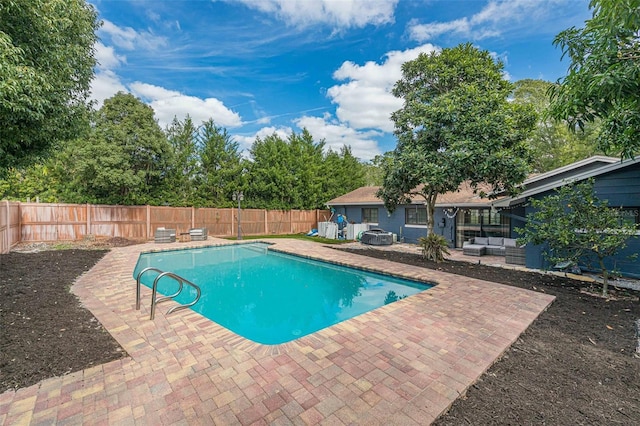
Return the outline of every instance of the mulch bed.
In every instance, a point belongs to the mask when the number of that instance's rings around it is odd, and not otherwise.
[[[77,371],[127,356],[125,352],[92,314],[82,306],[78,299],[69,290],[76,278],[93,267],[108,252],[104,250],[58,250],[29,253],[12,252],[0,256],[0,392],[30,386],[44,379]],[[33,246],[24,248],[32,251]]]
[[[406,253],[357,249],[357,253],[439,270],[552,294],[556,300],[466,394],[455,402],[449,412],[435,421],[437,425],[464,424],[640,424],[640,359],[634,357],[636,345],[634,322],[640,315],[640,304],[637,292],[613,290],[614,298],[604,299],[593,294],[588,284],[557,276],[536,274],[452,261],[436,264],[427,262],[420,256]],[[107,252],[103,250],[74,250],[0,254],[0,392],[32,385],[46,378],[80,370],[126,356],[125,352],[68,290],[76,278],[89,269]],[[112,242],[123,246],[127,242]]]
[[[434,425],[547,424],[625,424],[640,424],[640,359],[636,357],[635,319],[640,318],[639,292],[612,289],[610,300],[599,297],[600,287],[593,288],[591,284],[562,277],[499,268],[462,262],[448,261],[440,263],[428,262],[419,255],[370,249],[344,249],[352,252],[509,285],[553,295],[557,298],[465,395],[457,400],[446,414],[437,419]]]

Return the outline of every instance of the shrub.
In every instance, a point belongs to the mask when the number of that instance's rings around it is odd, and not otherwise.
[[[432,260],[439,263],[444,260],[444,256],[450,254],[448,249],[447,240],[442,236],[434,233],[430,233],[427,237],[423,237],[419,239],[419,245],[421,248],[423,256],[428,260]]]

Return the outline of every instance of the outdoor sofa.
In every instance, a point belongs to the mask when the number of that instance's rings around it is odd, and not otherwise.
[[[505,256],[506,247],[517,247],[516,239],[499,237],[476,237],[469,241],[463,243],[463,254],[471,256],[480,256],[484,255]]]

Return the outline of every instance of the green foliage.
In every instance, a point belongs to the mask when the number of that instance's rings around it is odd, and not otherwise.
[[[552,263],[568,261],[576,263],[594,258],[597,262],[604,278],[603,295],[607,294],[608,277],[610,273],[603,260],[614,255],[626,247],[627,240],[636,233],[635,226],[627,223],[621,223],[619,210],[609,207],[607,200],[599,200],[595,194],[593,179],[579,183],[566,185],[556,190],[556,193],[539,200],[530,199],[531,206],[537,210],[529,216],[524,229],[517,229],[523,235],[522,240],[536,245],[547,244],[548,248],[543,254]]]
[[[426,259],[434,261],[438,263],[444,260],[444,256],[450,254],[448,249],[447,240],[442,236],[435,233],[431,233],[424,237],[419,238],[418,243],[419,247],[421,248],[422,254]]]
[[[382,161],[383,156],[378,155],[369,163],[364,163],[364,173],[365,185],[372,186],[381,186],[383,183],[383,171],[380,165]]]
[[[94,47],[98,25],[94,8],[83,0],[0,0],[0,170],[4,171],[12,166],[19,166],[45,151],[56,142],[75,137],[87,122],[88,107],[86,102],[95,64]]]
[[[84,203],[83,202],[131,205],[136,204],[162,204],[166,201],[160,198],[168,164],[172,161],[171,148],[166,137],[155,120],[152,108],[130,94],[120,92],[104,102],[103,107],[97,112],[94,125],[88,137],[74,141],[67,146],[65,153],[67,164],[66,168],[71,179],[67,201]]]
[[[322,183],[320,202],[319,207],[322,207],[324,202],[337,197],[365,185],[366,166],[359,161],[352,153],[350,147],[344,146],[337,152],[330,150],[325,154],[322,165],[321,175],[318,178]]]
[[[530,105],[537,112],[539,119],[537,125],[527,140],[532,153],[532,172],[542,173],[589,157],[598,153],[596,137],[598,130],[598,123],[587,123],[582,131],[576,132],[569,131],[566,122],[559,122],[548,117],[550,102],[549,92],[554,84],[541,80],[524,79],[514,83],[513,102],[524,105]]]
[[[50,161],[44,164],[35,164],[28,167],[19,169],[13,168],[6,171],[4,179],[0,179],[0,199],[19,200],[27,200],[45,202],[55,202],[59,201],[59,196],[58,192],[59,186],[57,176],[52,171],[53,166]]]
[[[637,35],[640,30],[640,0],[591,0],[590,6],[593,10],[592,19],[586,21],[585,27],[580,29],[573,27],[559,33],[554,42],[562,48],[564,56],[568,56],[571,62],[568,73],[559,86],[553,87],[551,92],[552,100],[551,114],[556,118],[566,120],[572,130],[584,127],[586,123],[602,120],[598,139],[599,149],[606,153],[615,153],[623,158],[631,158],[640,151],[640,65],[640,42]]]
[[[536,123],[536,114],[530,106],[507,102],[514,87],[502,77],[503,65],[493,60],[489,52],[479,50],[467,43],[427,55],[423,53],[416,59],[402,65],[403,77],[394,85],[393,94],[404,99],[404,107],[392,114],[398,145],[392,153],[388,153],[379,161],[383,171],[383,186],[378,195],[383,199],[388,210],[393,211],[397,205],[407,203],[410,196],[420,196],[426,200],[428,233],[433,233],[433,213],[437,195],[456,190],[466,180],[476,189],[480,183],[490,184],[494,192],[511,191],[527,177],[530,154],[525,141]]]
[[[168,164],[162,190],[164,194],[163,198],[168,204],[176,206],[187,206],[200,204],[196,194],[200,177],[200,172],[198,146],[198,131],[189,115],[181,122],[176,117],[164,132],[172,149],[172,161]]]
[[[351,154],[351,149],[344,147],[339,154],[331,151],[323,155],[324,140],[316,143],[306,129],[300,134],[292,133],[286,141],[274,134],[262,139],[258,138],[251,148],[252,161],[248,169],[251,183],[248,185],[245,199],[247,204],[254,207],[274,209],[308,209],[321,208],[326,201],[364,185],[363,165]]]
[[[225,129],[217,127],[211,119],[201,125],[198,135],[199,140],[202,174],[203,178],[198,191],[199,199],[203,201],[204,205],[217,207],[232,206],[232,195],[234,191],[245,189],[245,165],[240,153],[238,143],[234,141]]]
[[[153,109],[130,94],[119,93],[107,101],[93,117],[93,124],[80,138],[57,144],[58,148],[47,160],[25,168],[12,168],[0,182],[0,197],[9,199],[34,200],[78,203],[137,204],[208,207],[235,207],[232,197],[233,191],[242,190],[245,195],[243,207],[278,209],[308,209],[323,208],[326,201],[364,185],[364,167],[346,146],[338,151],[323,152],[324,141],[315,142],[308,131],[291,134],[286,141],[275,135],[256,140],[252,148],[253,161],[243,159],[238,145],[224,128],[219,127],[210,119],[197,128],[189,116],[180,122],[176,117],[163,133],[153,117]]]

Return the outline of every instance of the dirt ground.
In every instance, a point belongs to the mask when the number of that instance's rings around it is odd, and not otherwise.
[[[64,243],[51,244],[41,243],[18,246],[18,251],[0,255],[0,392],[32,385],[44,379],[77,371],[127,356],[125,352],[90,312],[82,307],[79,301],[69,290],[76,278],[93,267],[107,253],[106,248],[130,244],[126,239],[113,239],[100,241],[86,241],[74,244]]]
[[[419,255],[367,249],[355,251],[361,254],[416,265],[546,293],[557,297],[552,304],[465,395],[457,400],[446,414],[437,419],[434,425],[524,425],[528,424],[575,425],[640,425],[640,358],[635,357],[636,343],[634,321],[640,317],[640,304],[637,292],[612,289],[613,298],[605,299],[597,296],[601,288],[590,288],[591,284],[556,276],[511,270],[467,263],[449,261],[438,264],[427,262]]]
[[[357,250],[362,254],[426,267],[556,295],[556,300],[468,392],[454,403],[448,413],[436,420],[435,425],[542,424],[640,424],[640,358],[634,357],[637,341],[633,322],[640,317],[638,293],[613,289],[614,298],[604,299],[594,295],[588,284],[561,277],[522,272],[452,261],[436,264],[425,262],[421,256],[406,253],[374,250]],[[126,356],[125,352],[68,290],[75,278],[92,267],[107,251],[79,249],[44,251],[38,246],[21,248],[32,253],[16,252],[0,256],[0,392],[32,385],[46,378],[80,370]],[[103,244],[88,244],[85,248],[106,247],[129,244],[125,241],[113,241]]]

